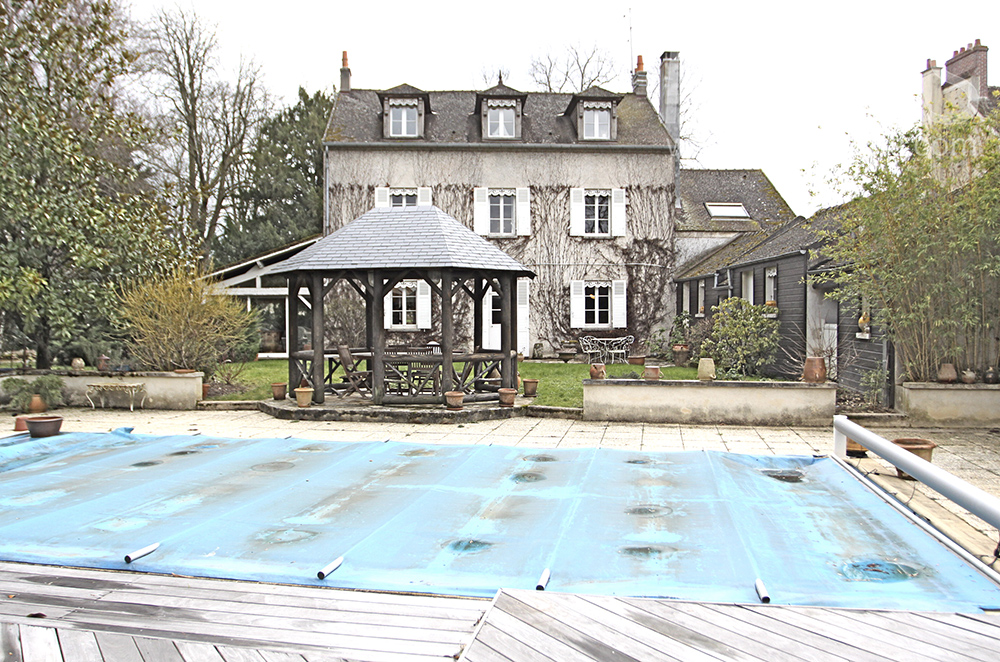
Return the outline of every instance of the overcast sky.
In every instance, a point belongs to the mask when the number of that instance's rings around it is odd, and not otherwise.
[[[299,85],[311,92],[338,86],[342,51],[348,51],[354,88],[384,89],[406,82],[424,90],[483,89],[483,72],[510,71],[504,83],[525,91],[535,90],[527,73],[533,56],[562,53],[569,44],[601,48],[614,58],[620,77],[604,87],[616,92],[631,91],[630,72],[636,55],[643,54],[651,88],[656,84],[660,53],[679,50],[691,117],[688,130],[702,145],[695,166],[710,168],[762,168],[796,212],[807,216],[820,207],[841,201],[823,182],[831,169],[851,158],[851,139],[864,144],[894,126],[910,126],[919,120],[920,75],[929,57],[943,65],[954,51],[978,38],[994,52],[990,84],[1000,86],[1000,1],[970,0],[961,3],[842,0],[838,2],[664,2],[612,2],[522,1],[338,2],[334,0],[199,0],[179,3],[217,26],[223,66],[234,70],[241,55],[254,60],[263,70],[266,87],[280,100],[293,104]],[[175,2],[131,0],[132,16],[140,19]]]

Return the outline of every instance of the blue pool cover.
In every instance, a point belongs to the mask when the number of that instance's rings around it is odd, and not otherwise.
[[[1000,606],[1000,588],[893,509],[830,458],[757,456],[712,452],[638,452],[601,449],[534,450],[499,446],[426,446],[389,442],[340,443],[291,438],[239,440],[196,436],[150,436],[119,431],[105,434],[71,433],[45,439],[15,437],[0,441],[0,558],[4,560],[302,584],[491,597],[499,587],[533,588],[545,568],[551,571],[547,590],[596,594],[669,597],[716,602],[757,602],[754,580],[762,579],[774,603],[916,610],[969,611]],[[158,550],[126,566],[124,555],[157,542]],[[342,555],[344,563],[323,582],[315,573]]]

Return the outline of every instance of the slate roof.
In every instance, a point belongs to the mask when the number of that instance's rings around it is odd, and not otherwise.
[[[436,206],[403,208],[379,208],[373,209],[275,267],[271,273],[368,269],[399,269],[403,268],[432,269],[447,268],[509,272],[534,278],[534,273]]]
[[[797,216],[761,169],[734,169],[728,170],[706,169],[681,169],[677,189],[682,203],[682,212],[678,218],[677,231],[752,232],[783,225]],[[711,218],[705,203],[726,203],[741,202],[753,220]]]
[[[495,145],[497,141],[483,140],[480,116],[476,112],[476,99],[484,92],[470,91],[452,91],[422,92],[414,88],[406,90],[408,94],[426,94],[433,111],[425,116],[425,135],[422,139],[402,141],[383,137],[382,107],[378,95],[386,95],[389,91],[357,89],[339,93],[324,136],[326,142],[409,144],[461,143],[487,143]],[[586,143],[601,149],[616,145],[673,146],[672,142],[657,113],[647,97],[633,94],[614,95],[598,88],[591,88],[584,95],[608,95],[622,98],[618,105],[617,141],[596,143],[578,139],[572,118],[564,115],[575,95],[571,94],[510,91],[515,95],[524,94],[521,140],[502,143],[513,147],[527,143],[559,145]],[[489,96],[497,96],[488,90]]]

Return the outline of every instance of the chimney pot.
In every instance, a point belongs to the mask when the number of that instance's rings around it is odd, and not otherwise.
[[[981,40],[977,38],[975,41],[975,46],[977,47],[981,46]]]
[[[643,58],[642,54],[637,56],[637,61],[636,72],[640,72],[644,70],[643,62]]]
[[[351,92],[351,71],[348,65],[348,60],[347,51],[345,50],[342,57],[341,79],[340,92]]]

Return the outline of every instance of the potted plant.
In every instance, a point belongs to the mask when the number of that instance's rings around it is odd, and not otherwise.
[[[31,381],[21,378],[10,378],[4,381],[3,386],[4,391],[10,396],[12,407],[19,411],[29,413],[38,413],[45,412],[50,406],[54,408],[62,404],[62,392],[64,385],[63,379],[57,375],[50,374],[40,376]]]
[[[692,317],[690,313],[683,311],[675,317],[672,329],[670,334],[671,350],[673,354],[674,364],[678,366],[682,366],[686,365],[690,359],[690,343],[688,338]]]
[[[298,407],[309,407],[311,403],[314,390],[309,384],[307,380],[303,378],[300,383],[300,387],[293,389]]]

